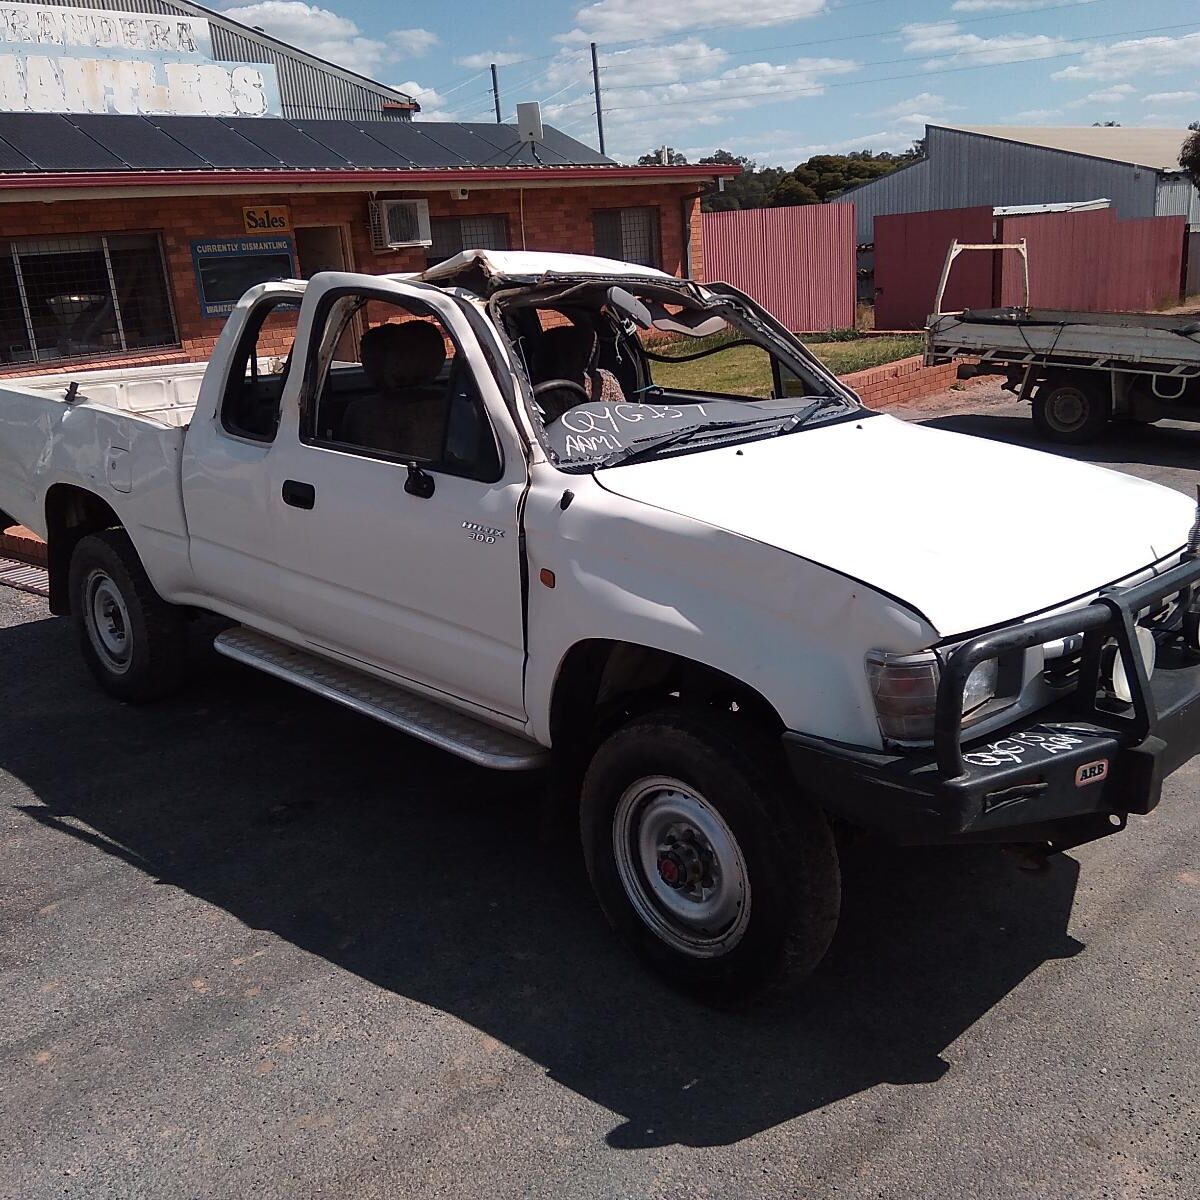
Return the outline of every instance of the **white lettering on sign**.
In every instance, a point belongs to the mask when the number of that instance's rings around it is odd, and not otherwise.
[[[279,116],[282,112],[275,66],[267,64],[248,64],[213,60],[209,22],[199,18],[150,15],[68,7],[0,4],[0,110],[16,112],[234,116]]]
[[[138,51],[160,52],[177,56],[186,54],[212,58],[210,27],[207,20],[200,18],[99,10],[82,7],[23,4],[0,4],[0,42],[115,51],[125,54]]]

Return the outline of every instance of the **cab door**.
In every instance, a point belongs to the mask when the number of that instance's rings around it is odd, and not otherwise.
[[[454,301],[434,289],[342,274],[319,294],[306,297],[301,337],[308,326],[307,361],[285,400],[283,425],[270,453],[271,517],[289,622],[311,647],[483,709],[523,722],[524,641],[522,555],[518,518],[528,479],[525,458],[499,388],[466,320]],[[413,321],[434,327],[445,346],[444,362],[414,362],[394,353],[386,371],[361,349],[379,337],[372,330]],[[359,340],[352,334],[360,323],[367,330]]]

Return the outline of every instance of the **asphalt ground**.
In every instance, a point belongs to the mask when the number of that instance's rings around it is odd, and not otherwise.
[[[740,1014],[717,1013],[680,998],[632,964],[592,904],[578,853],[570,838],[542,832],[536,791],[523,779],[487,774],[275,681],[200,653],[196,684],[178,700],[143,709],[105,699],[86,675],[66,622],[49,618],[39,598],[0,588],[0,1196],[13,1199],[571,1197],[634,1200],[785,1198],[1188,1200],[1200,1195],[1200,764],[1187,764],[1168,781],[1161,807],[1120,834],[1055,859],[1044,873],[1023,872],[998,850],[904,849],[861,843],[846,850],[844,920],[826,965],[790,1007]],[[1087,450],[1085,457],[1187,490],[1200,478],[1200,427],[1131,430]],[[946,427],[1033,444],[1028,419],[992,388],[944,395],[931,418]],[[1081,510],[1051,514],[1065,548]]]

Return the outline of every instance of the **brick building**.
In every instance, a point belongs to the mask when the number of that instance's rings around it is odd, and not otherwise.
[[[597,253],[703,277],[699,196],[727,167],[622,167],[552,128],[522,132],[515,126],[412,121],[420,103],[182,0],[138,0],[138,12],[120,10],[117,0],[41,1],[3,10],[28,10],[28,20],[0,19],[0,375],[24,375],[84,367],[193,361],[208,357],[232,303],[253,282],[338,269],[375,273],[418,271],[465,248],[519,248]]]

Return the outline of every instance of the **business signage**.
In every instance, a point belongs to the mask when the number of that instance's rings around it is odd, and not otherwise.
[[[244,230],[248,234],[285,231],[291,228],[289,209],[287,205],[259,205],[242,208]]]
[[[251,287],[262,282],[296,277],[294,245],[291,236],[208,239],[192,241],[191,248],[202,315],[206,317],[224,316],[231,312],[240,298]]]
[[[197,17],[114,11],[69,6],[0,3],[0,111],[160,115],[281,116],[282,110],[275,66],[214,60],[209,21]]]

